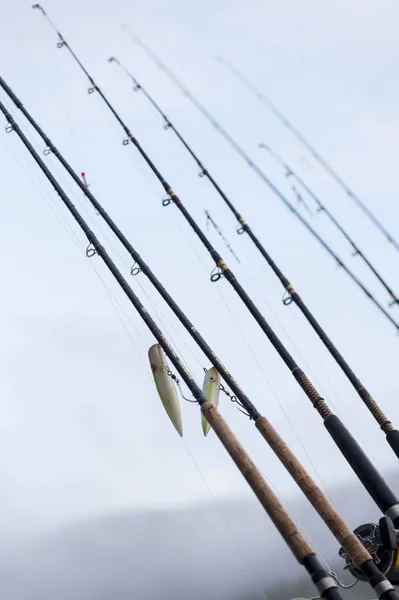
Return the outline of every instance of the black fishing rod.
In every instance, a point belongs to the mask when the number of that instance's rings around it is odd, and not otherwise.
[[[210,254],[215,263],[215,267],[211,275],[211,281],[216,282],[223,276],[231,285],[263,331],[288,368],[295,379],[322,418],[326,428],[340,450],[368,490],[373,498],[376,490],[368,477],[364,478],[364,473],[371,472],[374,468],[368,458],[356,443],[356,451],[352,446],[353,438],[338,418],[332,412],[322,397],[285,347],[234,275],[220,255],[212,245],[186,209],[167,181],[163,177],[121,118],[77,58],[75,54],[70,50],[71,54],[87,76],[93,87],[98,93],[122,127],[128,139],[123,142],[129,145],[129,141],[135,146],[158,179],[166,192],[166,196],[161,203],[165,206],[174,203]],[[399,516],[399,504],[394,494],[391,494],[388,503],[379,504],[380,509],[384,512],[396,504]],[[59,32],[56,30],[60,39],[59,46],[69,48],[69,46]],[[396,439],[399,433],[395,430],[386,434],[388,439]],[[363,476],[359,471],[359,463],[363,463],[364,469]],[[43,9],[39,7],[45,16]],[[377,496],[381,500],[379,492]]]
[[[157,65],[175,84],[180,90],[196,107],[201,113],[226,140],[249,166],[274,193],[309,232],[323,247],[352,280],[366,295],[386,318],[394,325],[397,331],[399,331],[399,326],[389,313],[367,289],[354,273],[349,269],[332,249],[302,216],[282,193],[242,148],[187,88],[181,82],[159,58],[138,38],[136,34],[132,34],[129,29],[125,28],[134,40]],[[238,234],[246,231],[244,222],[240,220],[241,225],[238,230]],[[259,250],[263,253],[258,245]]]
[[[399,304],[399,299],[392,289],[387,283],[363,252],[344,228],[338,221],[327,207],[309,187],[304,181],[282,158],[265,143],[260,143],[259,147],[267,151],[285,170],[287,177],[290,177],[296,180],[302,187],[313,199],[316,202],[319,212],[323,212],[351,245],[354,252],[354,256],[359,256],[380,282],[390,295],[392,299],[391,305]]]
[[[325,169],[336,182],[357,205],[363,211],[376,227],[393,246],[399,253],[399,244],[387,230],[379,220],[365,204],[349,187],[345,182],[332,167],[319,153],[310,143],[267,97],[234,66],[223,58],[217,56],[217,59],[261,101],[296,138],[310,153],[315,160]]]
[[[197,156],[187,142],[155,101],[130,72],[115,58],[110,57],[109,62],[116,62],[133,81],[136,89],[141,91],[163,118],[165,122],[165,126],[173,131],[200,168],[202,174],[206,176],[237,219],[243,231],[247,232],[250,238],[271,267],[292,299],[299,308],[343,371],[384,432],[395,430],[376,403],[322,328],[306,305],[265,249],[250,227],[243,219],[234,206],[210,173]],[[395,453],[399,458],[399,441],[396,434],[390,441]]]
[[[242,402],[241,406],[248,411],[248,416],[255,421],[256,427],[265,439],[334,535],[344,545],[340,552],[353,567],[357,577],[368,581],[381,598],[390,596],[383,595],[392,590],[388,581],[379,574],[371,556],[359,540],[342,519],[267,419],[260,414],[245,395],[199,333],[190,322],[130,243],[109,216],[71,167],[2,78],[0,76],[0,85],[24,115],[46,144],[45,154],[52,152],[78,185],[88,199],[135,261],[133,268],[142,270],[199,346],[223,375],[232,388],[237,387],[237,394]],[[46,177],[74,216],[79,214],[55,179],[29,143],[13,119],[0,102],[0,107],[8,121],[7,132],[16,131]],[[79,215],[79,224],[84,224],[90,244],[86,254],[91,257],[95,251],[102,256],[99,245],[92,232],[88,233],[87,226]],[[326,571],[322,572],[324,583],[317,582],[318,591],[334,589],[331,579],[332,572],[328,572],[329,579],[325,580]],[[133,293],[113,264],[111,273],[119,273],[118,280],[127,294],[126,286],[130,291],[128,297]],[[284,530],[289,540],[296,532],[292,530],[290,521],[286,519],[284,523]],[[275,499],[268,493],[269,508],[276,509]],[[303,540],[300,545],[291,543],[291,549],[296,549],[298,558],[298,551],[303,550]],[[159,338],[165,342],[164,348],[172,351],[161,332]],[[391,528],[395,526],[388,517],[383,517],[383,523],[392,523]],[[383,556],[388,560],[390,552],[384,551]],[[180,360],[180,371],[186,372]],[[112,265],[109,256],[105,264]],[[281,518],[285,520],[285,514],[281,511]],[[204,412],[204,405],[210,404],[205,402],[201,405]],[[199,403],[203,402],[203,398],[199,397]],[[399,525],[399,516],[395,523]],[[309,563],[315,567],[317,563]],[[341,598],[335,594],[334,598]],[[280,521],[281,528],[284,522]],[[198,395],[198,385],[196,391]]]
[[[291,549],[298,561],[304,566],[322,597],[331,600],[342,600],[335,581],[316,555],[314,550],[299,531],[285,510],[219,412],[211,403],[206,400],[198,386],[155,322],[144,307],[95,235],[33,147],[1,101],[0,108],[8,123],[6,129],[9,133],[14,131],[53,187],[89,242],[86,252],[87,257],[99,256],[124,292],[177,370],[225,448]],[[365,559],[361,567],[375,591],[380,594],[379,598],[399,600],[399,596],[394,592],[394,588],[376,566],[368,552],[360,545]]]

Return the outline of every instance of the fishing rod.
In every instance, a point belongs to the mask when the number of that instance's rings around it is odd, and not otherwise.
[[[303,180],[280,156],[265,143],[260,143],[259,147],[267,151],[275,160],[279,164],[283,167],[286,172],[287,177],[295,179],[312,198],[316,202],[319,212],[323,212],[351,245],[354,252],[354,256],[359,256],[380,282],[390,295],[392,299],[391,306],[395,304],[399,304],[399,299],[392,289],[383,278],[344,228],[337,220],[331,212],[321,200],[316,195]]]
[[[252,159],[211,114],[156,55],[138,38],[136,34],[131,33],[129,29],[125,27],[128,33],[134,40],[155,63],[173,82],[180,90],[194,105],[201,113],[225,139],[249,166],[273,192],[321,245],[336,262],[388,320],[392,323],[397,331],[399,331],[399,325],[369,291],[357,277],[343,262],[335,252],[331,248],[302,216]],[[239,233],[246,231],[245,222],[240,221],[238,213],[234,214],[241,224],[237,231]],[[263,253],[258,245],[259,250]]]
[[[220,196],[235,216],[239,223],[242,231],[246,231],[255,245],[279,279],[289,295],[288,299],[294,301],[309,323],[319,336],[321,340],[343,371],[369,410],[385,433],[394,428],[378,407],[368,391],[357,377],[305,304],[302,299],[268,253],[264,247],[216,181],[194,152],[187,142],[155,101],[130,72],[116,58],[112,57],[108,61],[117,63],[134,83],[136,89],[141,91],[163,118],[165,122],[165,127],[173,131],[200,168],[202,175],[207,177]],[[391,446],[399,459],[399,443],[398,434],[393,434],[391,438]],[[287,298],[283,301],[287,303]]]
[[[381,575],[366,548],[348,527],[267,419],[260,415],[204,340],[153,274],[100,204],[43,131],[2,78],[0,78],[0,85],[46,143],[45,155],[52,152],[74,180],[138,265],[185,326],[199,346],[221,372],[232,388],[236,387],[242,403],[265,439],[337,539],[342,543],[346,559],[360,570],[360,576],[369,582],[381,598],[399,598],[389,594],[393,588],[387,579]],[[86,251],[87,256],[92,257],[97,253],[102,259],[131,301],[179,372],[201,407],[202,412],[210,423],[238,466],[244,462],[247,480],[287,542],[297,558],[308,570],[313,569],[312,578],[323,598],[341,599],[329,571],[324,570],[315,577],[314,571],[321,566],[312,559],[309,564],[309,554],[303,556],[298,553],[304,546],[303,541],[289,517],[273,495],[261,476],[214,406],[207,401],[161,332],[133,292],[130,287],[61,187],[32,146],[4,105],[0,101],[0,108],[8,122],[6,130],[10,133],[15,131],[37,164],[88,238],[89,246]],[[255,479],[250,479],[248,472],[249,463]],[[394,523],[399,527],[399,514]],[[394,526],[390,518],[382,517]],[[295,544],[292,534],[297,541]]]
[[[304,147],[309,151],[311,155],[330,175],[336,182],[366,215],[394,248],[399,252],[399,244],[380,221],[359,197],[349,187],[345,182],[332,167],[319,153],[304,136],[256,86],[245,77],[243,73],[230,63],[221,57],[217,57],[217,60],[223,64],[227,69],[264,104]]]
[[[56,30],[60,40],[58,46],[68,48],[78,64],[89,79],[90,83],[104,101],[127,135],[127,139],[123,142],[126,146],[130,141],[138,150],[164,188],[166,195],[161,203],[165,206],[174,203],[203,244],[216,264],[211,275],[211,281],[217,282],[222,276],[229,282],[284,362],[294,378],[305,393],[323,420],[325,427],[348,462],[370,494],[384,513],[394,507],[392,514],[396,517],[396,509],[399,516],[399,503],[396,497],[388,488],[380,495],[378,489],[381,484],[387,485],[383,480],[374,485],[379,476],[378,472],[341,422],[332,412],[325,401],[285,347],[234,275],[220,255],[212,245],[186,209],[169,184],[164,178],[126,125],[72,51],[60,33]],[[387,440],[397,439],[399,433],[395,430],[387,432]],[[360,472],[360,464],[364,465]],[[44,10],[39,6],[45,16]],[[387,422],[386,427],[390,428]]]

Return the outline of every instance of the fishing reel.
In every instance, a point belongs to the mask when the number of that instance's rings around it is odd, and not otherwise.
[[[395,529],[392,521],[389,517],[385,516],[379,520],[379,525],[372,523],[364,524],[353,530],[359,540],[368,551],[379,569],[393,585],[399,585],[399,531]],[[339,556],[345,560],[344,570],[348,570],[357,580],[364,581],[368,580],[349,557],[342,546],[339,551]]]

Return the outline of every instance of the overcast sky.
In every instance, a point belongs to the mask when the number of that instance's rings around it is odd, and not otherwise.
[[[163,131],[161,119],[116,66],[106,62],[110,55],[118,56],[157,100],[225,190],[359,376],[394,422],[397,403],[398,338],[394,329],[205,120],[120,28],[126,22],[153,47],[292,200],[284,173],[256,146],[268,142],[309,182],[339,218],[397,292],[399,256],[339,188],[264,107],[213,58],[217,53],[232,59],[310,139],[398,238],[398,85],[396,74],[399,52],[397,33],[399,6],[396,0],[340,0],[321,3],[314,0],[165,2],[48,0],[43,6],[205,232],[204,210],[208,209],[241,260],[240,266],[213,230],[208,235],[312,381],[383,470],[395,466],[395,459],[374,421],[295,306],[282,306],[282,287],[245,236],[237,237],[235,220],[170,131]],[[154,340],[98,259],[85,258],[85,240],[16,137],[0,127],[1,220],[0,469],[1,538],[10,542],[94,515],[151,506],[176,506],[225,498],[250,497],[250,492],[212,433],[204,441],[197,407],[182,402],[184,439],[178,437],[157,396],[146,355]],[[321,420],[227,282],[209,283],[212,261],[174,207],[162,208],[163,190],[134,148],[121,145],[125,136],[97,96],[87,94],[88,82],[65,50],[56,50],[57,37],[39,11],[31,11],[31,2],[0,0],[0,57],[1,74],[78,172],[85,171],[92,190],[262,412],[268,416],[316,479],[330,491],[333,483],[355,478],[326,435]],[[208,363],[142,275],[129,281],[184,359],[199,384]],[[295,487],[248,420],[222,397],[220,408],[260,468],[287,502],[296,492]],[[131,262],[52,156],[45,159],[100,237],[128,278]],[[322,214],[310,220],[385,306],[388,296]],[[41,152],[43,145],[13,106],[12,112]],[[398,307],[390,309],[399,322]]]

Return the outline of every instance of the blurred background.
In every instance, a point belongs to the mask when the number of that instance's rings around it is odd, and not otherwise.
[[[179,439],[157,396],[146,352],[155,341],[98,258],[85,258],[86,241],[17,138],[5,132],[5,119],[0,131],[1,216],[0,223],[0,507],[1,589],[6,600],[165,598],[243,599],[311,597],[314,592],[212,432],[204,440],[197,407],[182,401],[184,437]],[[395,458],[375,423],[344,376],[294,305],[283,306],[281,285],[246,236],[237,236],[235,219],[170,130],[164,130],[161,117],[108,57],[116,56],[155,99],[237,207],[355,371],[394,423],[397,404],[398,337],[394,328],[204,118],[121,28],[125,23],[151,47],[222,124],[386,307],[389,297],[339,233],[308,197],[311,215],[296,200],[283,170],[258,145],[267,142],[302,176],[341,221],[397,293],[399,256],[358,208],[271,113],[214,58],[222,55],[241,69],[309,139],[397,238],[399,221],[398,116],[399,83],[394,75],[399,56],[397,29],[399,6],[395,0],[280,1],[256,0],[155,1],[46,0],[44,9],[259,307],[297,361],[399,493]],[[211,284],[212,261],[174,206],[162,207],[163,190],[134,147],[121,145],[125,135],[96,94],[87,94],[88,82],[39,11],[32,11],[30,2],[0,0],[0,73],[78,173],[85,172],[89,187],[258,407],[270,420],[352,527],[380,516],[326,433],[319,418],[260,329],[224,280]],[[348,583],[351,578],[340,570],[337,543],[301,498],[293,482],[250,423],[227,398],[221,397],[221,411],[281,500],[325,560]],[[129,258],[52,155],[45,161],[90,224],[200,385],[207,361],[142,274],[131,279]],[[44,144],[1,91],[0,96],[40,153]],[[206,225],[207,209],[239,258],[239,263],[213,228]],[[344,598],[368,598],[370,593],[359,585]],[[388,309],[399,322],[399,306]]]

